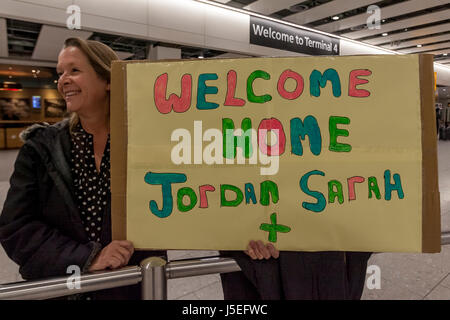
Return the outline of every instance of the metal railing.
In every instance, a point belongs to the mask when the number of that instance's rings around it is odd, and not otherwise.
[[[123,268],[119,270],[108,271],[91,273],[80,276],[80,289],[70,289],[68,283],[72,280],[71,276],[54,278],[42,280],[21,282],[10,284],[0,285],[0,300],[33,300],[48,299],[118,287],[136,284],[141,282],[143,300],[167,300],[167,280],[172,279],[203,275],[239,271],[240,269],[235,260],[231,258],[217,257],[207,257],[194,259],[173,261],[168,262],[161,258],[157,257],[151,257],[142,261],[140,266],[132,266]],[[446,231],[441,234],[441,244],[446,245],[450,244],[450,231]]]
[[[167,300],[167,280],[172,279],[192,276],[239,271],[240,269],[234,259],[221,257],[208,257],[195,259],[174,261],[167,263],[164,259],[157,257],[151,257],[142,261],[140,266],[133,266],[127,267],[117,270],[97,272],[83,275],[79,278],[80,288],[70,289],[68,283],[72,284],[73,276],[60,277],[34,281],[27,281],[14,283],[10,284],[0,285],[0,300],[40,300],[90,292],[95,291],[136,284],[142,282],[142,300]]]

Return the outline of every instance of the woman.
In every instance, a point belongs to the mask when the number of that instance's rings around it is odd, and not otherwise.
[[[367,263],[371,253],[365,252],[302,252],[278,251],[271,243],[265,244],[261,241],[250,241],[245,252],[234,251],[220,252],[224,256],[233,257],[239,265],[242,271],[230,273],[221,274],[222,286],[225,300],[278,300],[282,299],[293,300],[356,300],[360,299],[364,288]]]
[[[164,252],[134,252],[133,244],[128,241],[111,241],[109,130],[110,70],[112,61],[119,59],[113,50],[100,42],[71,38],[65,41],[64,47],[58,57],[57,72],[59,76],[58,90],[65,100],[71,118],[50,126],[36,125],[21,134],[25,143],[18,155],[10,182],[10,187],[0,219],[0,241],[9,257],[20,266],[19,270],[24,280],[66,275],[68,266],[77,266],[84,272],[119,268],[130,264],[137,265],[143,258],[153,255],[164,255]],[[92,295],[92,298],[102,298],[139,299],[139,286],[102,290]]]

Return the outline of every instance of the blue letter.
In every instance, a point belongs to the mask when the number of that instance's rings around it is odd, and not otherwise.
[[[327,81],[331,81],[333,93],[334,97],[341,97],[341,85],[339,76],[336,70],[330,68],[325,71],[323,75],[317,70],[313,70],[310,76],[310,94],[315,97],[320,97],[320,87],[325,88]]]
[[[246,183],[245,186],[245,192],[246,204],[249,204],[250,200],[252,200],[253,204],[256,204],[257,201],[256,198],[253,184],[251,183]]]
[[[187,178],[185,174],[171,173],[159,173],[147,172],[144,179],[146,183],[153,185],[162,185],[163,208],[160,211],[155,201],[153,200],[150,201],[149,206],[152,213],[158,217],[163,218],[169,217],[172,212],[173,208],[173,201],[171,185],[173,183],[181,183],[186,182]]]
[[[202,110],[211,109],[215,109],[220,106],[219,105],[219,104],[206,101],[205,96],[207,94],[217,94],[218,92],[218,88],[213,86],[207,86],[205,82],[209,80],[217,80],[218,78],[217,74],[213,73],[207,73],[205,74],[200,74],[198,80],[197,103],[197,109]]]
[[[291,145],[292,153],[299,156],[303,155],[303,151],[302,144],[299,138],[300,136],[302,140],[305,140],[305,136],[308,135],[309,139],[310,148],[311,152],[315,155],[319,155],[321,152],[321,146],[322,142],[320,130],[316,119],[312,116],[307,116],[303,123],[301,119],[297,118],[291,119],[290,123],[291,141]]]
[[[308,187],[308,180],[311,175],[318,175],[325,176],[324,172],[316,170],[314,170],[307,173],[301,178],[300,183],[300,187],[304,193],[313,197],[317,199],[317,203],[313,203],[303,202],[302,205],[305,209],[315,212],[320,212],[324,210],[326,206],[326,200],[324,196],[321,192],[315,191],[311,191]]]
[[[391,173],[389,169],[384,172],[385,186],[385,200],[391,200],[391,194],[393,190],[397,190],[399,199],[403,199],[404,198],[404,194],[402,188],[401,182],[399,174],[393,174],[394,182],[393,186],[390,182]]]

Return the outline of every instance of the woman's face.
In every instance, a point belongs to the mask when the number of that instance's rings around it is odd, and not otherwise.
[[[91,65],[88,59],[82,51],[76,47],[67,47],[61,51],[58,57],[57,72],[59,76],[58,85],[58,90],[65,100],[68,112],[75,112],[80,116],[88,117],[99,112],[106,112],[105,107],[109,102],[108,100],[110,87],[106,80],[100,78]]]

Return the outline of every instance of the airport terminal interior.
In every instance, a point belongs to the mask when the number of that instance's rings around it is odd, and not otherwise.
[[[440,216],[442,240],[450,234],[450,0],[369,0],[359,1],[337,0],[228,0],[206,1],[184,0],[3,0],[0,10],[0,212],[6,199],[16,158],[23,143],[19,135],[25,128],[38,123],[57,123],[67,116],[65,100],[57,91],[58,75],[56,69],[58,55],[66,38],[73,37],[99,41],[111,47],[123,61],[146,60],[155,61],[169,59],[194,60],[232,58],[330,56],[430,54],[434,58],[434,82],[427,84],[434,90],[433,119],[433,141],[437,146],[437,174],[440,199]],[[450,241],[443,242],[440,253],[376,252],[369,260],[362,300],[450,300]],[[194,300],[224,300],[219,273],[168,280],[167,299]],[[18,267],[0,246],[0,286],[22,281]],[[168,250],[169,261],[218,256],[218,250]],[[306,40],[306,46],[295,47],[282,40],[282,34]],[[322,45],[308,45],[309,38]],[[373,274],[381,275],[379,282],[373,280]]]

